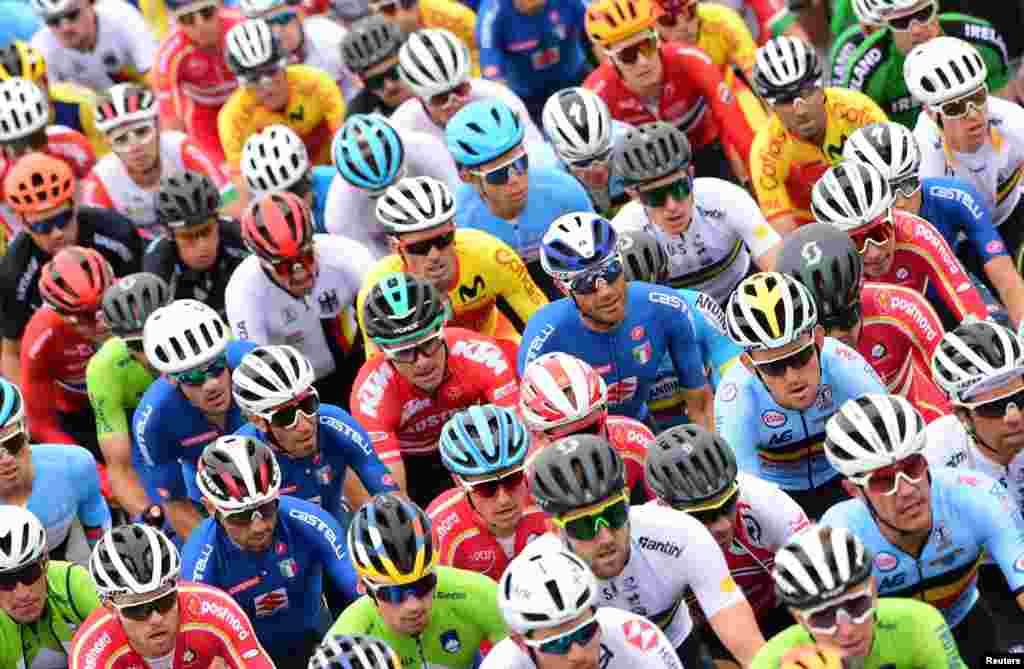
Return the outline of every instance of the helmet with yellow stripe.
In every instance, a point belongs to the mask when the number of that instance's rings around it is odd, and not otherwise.
[[[348,531],[349,553],[359,577],[375,585],[402,585],[414,582],[433,572],[438,560],[438,554],[433,545],[431,523],[426,513],[414,503],[392,494],[381,494],[365,504],[354,516]]]
[[[47,85],[47,66],[44,58],[38,50],[23,41],[17,40],[0,49],[0,81],[15,77],[29,80],[39,85],[45,89]]]
[[[726,311],[726,316],[729,336],[739,346],[748,351],[776,349],[791,344],[805,334],[813,331],[818,322],[816,306],[812,295],[806,287],[793,277],[775,272],[763,272],[752,275],[739,284],[729,300]]]

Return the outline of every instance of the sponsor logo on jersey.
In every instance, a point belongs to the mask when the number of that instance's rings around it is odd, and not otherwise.
[[[214,548],[212,544],[206,544],[202,549],[193,569],[192,578],[196,580],[200,580],[203,577]]]
[[[933,328],[931,323],[916,301],[907,298],[895,291],[881,289],[878,293],[878,298],[881,308],[886,311],[901,313],[909,317],[929,342],[933,342],[939,337],[939,333]]]
[[[224,622],[235,634],[238,639],[243,641],[248,639],[250,635],[239,618],[235,614],[232,610],[227,607],[209,599],[202,599],[200,606],[200,615],[203,616],[209,615]]]
[[[378,409],[388,385],[394,374],[390,365],[381,365],[368,376],[359,388],[358,397],[361,411],[370,416],[376,418]]]
[[[640,365],[645,365],[649,363],[653,354],[651,345],[649,341],[645,341],[644,343],[632,349],[632,355],[635,361]]]
[[[254,611],[257,618],[270,616],[281,610],[287,608],[289,604],[288,594],[285,588],[281,587],[259,595],[254,598]]]
[[[112,641],[110,634],[105,631],[96,641],[88,651],[85,656],[84,669],[95,669],[98,661],[104,650],[109,646]]]
[[[325,539],[334,551],[337,558],[340,560],[346,559],[345,550],[338,542],[338,538],[333,528],[329,526],[319,517],[313,514],[307,513],[298,509],[289,509],[289,516],[301,521],[317,530]]]
[[[893,554],[886,552],[880,552],[875,556],[874,563],[875,567],[880,571],[885,572],[891,571],[897,567],[899,563],[899,559]]]
[[[732,383],[726,383],[721,388],[719,397],[725,402],[732,402],[736,397],[738,392],[736,384]]]
[[[909,277],[910,273],[908,269],[904,267],[901,267],[897,269],[895,274],[897,279],[900,281],[904,281]]]
[[[631,331],[631,340],[638,341],[645,336],[645,329],[643,325],[638,325],[633,327]]]
[[[278,563],[281,574],[286,578],[293,578],[297,575],[299,568],[294,558],[288,558]]]
[[[496,551],[493,549],[484,549],[472,553],[469,557],[470,562],[476,563],[473,570],[482,573],[489,571],[494,565],[496,561]]]
[[[329,316],[337,313],[340,305],[340,302],[335,289],[330,289],[328,290],[324,290],[318,298],[318,302],[321,310],[321,315]]]
[[[933,186],[929,188],[929,194],[939,198],[957,201],[973,215],[976,220],[981,220],[984,215],[984,210],[980,204],[976,202],[971,194],[961,189],[938,186]],[[985,249],[990,253],[998,253],[1003,250],[1002,243],[997,240],[993,240]],[[998,244],[1000,250],[991,250],[992,244]]]
[[[400,424],[404,424],[408,422],[410,418],[418,413],[422,410],[430,406],[432,402],[430,398],[414,398],[407,402],[403,406],[401,411]]]
[[[453,512],[437,525],[438,542],[443,542],[444,538],[452,529],[458,520],[458,513],[453,511]]]
[[[685,313],[688,311],[688,307],[684,300],[679,295],[673,295],[657,291],[653,291],[648,294],[648,298],[650,302],[667,306],[681,311]]]
[[[906,578],[905,574],[899,573],[882,578],[880,585],[880,591],[884,592],[892,590],[905,584]]]
[[[883,60],[883,54],[881,50],[876,48],[871,48],[856,63],[852,71],[850,79],[850,88],[858,90],[863,90],[865,81],[870,75],[878,64]]]
[[[197,658],[197,653],[190,648],[185,648],[182,654],[182,662],[186,665],[192,664]]]
[[[240,592],[242,592],[261,583],[262,577],[258,575],[241,582],[227,589],[228,594],[234,595]]]
[[[555,327],[551,324],[544,326],[538,334],[530,343],[527,350],[526,360],[530,361],[539,356],[546,342],[555,331]]]
[[[786,415],[776,410],[765,410],[762,415],[762,421],[767,427],[774,428],[782,427],[788,420]]]
[[[681,557],[682,548],[677,544],[671,541],[654,539],[644,536],[640,536],[637,541],[638,545],[642,548],[649,551],[656,551],[674,558]]]
[[[650,622],[646,620],[639,619],[624,622],[622,628],[624,637],[629,644],[643,652],[647,652],[656,648],[659,641],[657,628]]]
[[[885,357],[887,353],[887,349],[883,343],[877,343],[872,347],[871,352],[872,357],[876,359],[880,359]]]
[[[638,385],[638,376],[631,376],[607,385],[607,394],[608,402],[614,404],[621,404],[631,399],[636,392]]]
[[[452,629],[446,631],[441,634],[439,639],[441,647],[448,653],[453,654],[457,653],[462,649],[462,644],[459,638],[457,630]]]
[[[485,366],[497,375],[505,373],[508,369],[508,364],[500,349],[495,344],[480,340],[461,340],[456,343],[452,350],[452,356],[460,356]]]
[[[484,278],[476,274],[471,285],[463,284],[459,286],[458,293],[463,305],[476,299],[482,292],[486,290],[486,284]]]
[[[941,260],[944,265],[947,272],[951,275],[958,275],[962,274],[959,263],[952,254],[948,244],[940,237],[935,229],[931,224],[922,221],[915,226],[915,236],[922,239],[926,240],[937,249]]]

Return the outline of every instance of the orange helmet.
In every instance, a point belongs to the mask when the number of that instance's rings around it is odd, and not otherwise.
[[[43,153],[34,152],[25,155],[18,159],[5,177],[4,186],[7,204],[18,213],[25,214],[51,211],[73,198],[76,184],[75,177],[70,166],[62,160]]]
[[[267,193],[251,203],[243,215],[241,222],[241,227],[244,241],[249,250],[261,257],[271,261],[296,258],[304,254],[312,241],[314,230],[312,214],[303,199],[290,192]]]
[[[585,17],[585,29],[590,39],[604,48],[607,48],[642,31],[652,28],[655,22],[654,6],[651,0],[598,0],[587,9]]]
[[[104,292],[114,282],[114,274],[111,266],[104,256],[94,249],[78,246],[71,246],[63,249],[42,267],[39,283],[40,294],[45,303],[62,315],[95,312],[99,309]]]

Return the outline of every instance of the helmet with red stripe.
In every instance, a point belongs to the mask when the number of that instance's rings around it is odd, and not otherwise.
[[[95,125],[101,132],[106,133],[118,127],[138,122],[153,122],[157,117],[158,110],[156,97],[149,88],[135,84],[117,84],[109,88],[96,102]]]
[[[42,268],[39,281],[40,294],[46,304],[63,315],[70,315],[84,313],[94,313],[100,308],[104,292],[114,283],[114,274],[110,263],[95,249],[77,246],[71,246],[63,249]]]
[[[219,512],[228,513],[255,508],[278,498],[281,484],[281,470],[272,451],[265,443],[254,437],[232,435],[221,437],[205,448],[198,462],[197,484],[202,494]]]
[[[607,389],[605,381],[589,364],[571,355],[561,352],[553,352],[540,356],[525,368],[520,388],[520,412],[525,423],[534,432],[546,431],[581,421],[596,414],[601,414],[599,418],[606,416],[607,402]]]
[[[241,225],[244,241],[249,250],[264,259],[273,261],[298,257],[307,254],[313,241],[314,227],[312,213],[304,201],[298,196],[289,192],[266,193],[249,205],[242,218]]]

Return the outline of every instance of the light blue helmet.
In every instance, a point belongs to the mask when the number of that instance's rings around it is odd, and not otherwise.
[[[24,420],[24,402],[19,388],[15,385],[3,379],[0,379],[0,428],[4,428],[20,422]]]
[[[499,157],[522,142],[525,131],[523,124],[516,113],[505,104],[495,99],[487,99],[470,103],[454,115],[447,124],[445,133],[447,146],[455,162],[461,167],[473,167],[486,163]]]
[[[525,426],[512,410],[492,405],[471,407],[452,416],[442,428],[439,451],[443,462],[448,470],[460,477],[492,474],[501,470],[522,466],[530,446],[530,436]]]
[[[404,163],[404,147],[400,135],[384,117],[376,114],[357,114],[348,118],[333,139],[331,152],[334,164],[343,179],[356,187],[373,191],[380,191],[392,185],[398,177]]]

